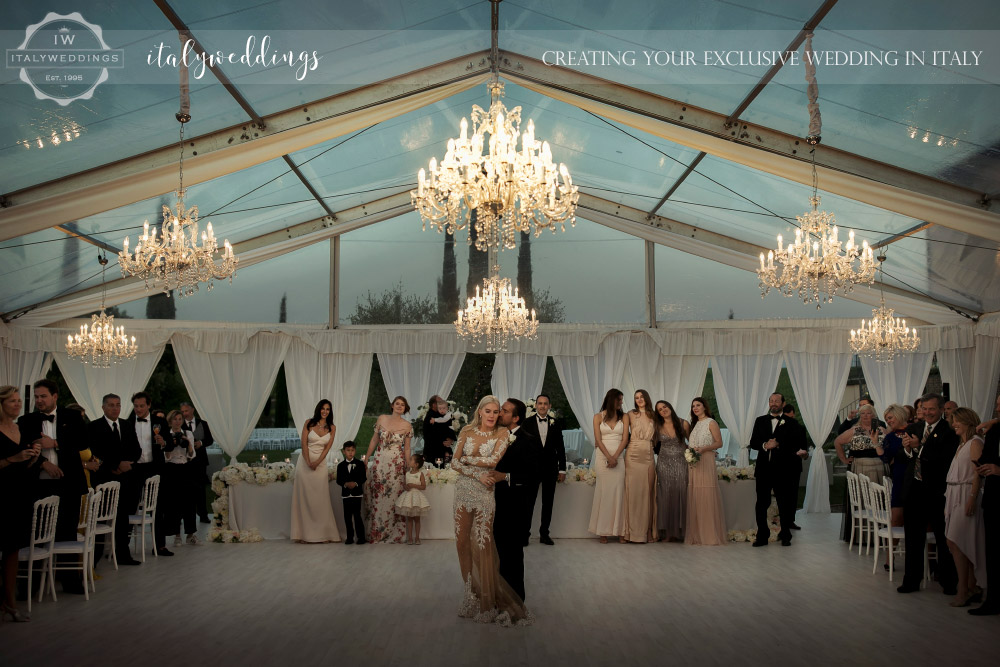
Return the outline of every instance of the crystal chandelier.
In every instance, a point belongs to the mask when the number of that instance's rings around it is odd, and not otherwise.
[[[411,192],[411,201],[423,220],[423,229],[429,223],[442,232],[453,234],[470,226],[474,227],[477,249],[485,251],[495,242],[508,249],[515,248],[518,233],[533,232],[536,237],[546,230],[564,232],[566,221],[575,226],[575,211],[579,196],[566,166],[554,164],[548,142],[536,141],[533,122],[529,120],[525,131],[521,134],[521,106],[508,111],[500,99],[504,90],[498,74],[498,0],[492,0],[492,75],[488,87],[492,98],[489,112],[474,104],[472,110],[472,137],[468,137],[469,123],[465,117],[460,122],[460,137],[448,141],[446,154],[441,162],[431,158],[428,170],[419,169],[417,190]]]
[[[125,237],[119,259],[123,276],[142,277],[148,289],[151,284],[167,293],[175,289],[181,297],[192,295],[204,281],[209,291],[213,288],[213,280],[232,280],[238,263],[230,243],[226,239],[221,256],[211,223],[199,234],[198,206],[185,207],[185,190],[183,183],[184,134],[185,123],[191,119],[185,78],[186,70],[182,71],[181,110],[175,115],[180,124],[180,146],[179,187],[176,193],[175,211],[165,204],[162,208],[163,221],[158,237],[156,226],[151,229],[148,220],[143,224],[143,235],[139,238],[133,254],[129,250],[129,237]],[[218,263],[215,255],[220,255]]]
[[[528,312],[524,298],[519,296],[517,288],[513,288],[509,279],[499,277],[499,266],[494,266],[490,277],[484,279],[482,289],[477,286],[475,296],[467,299],[467,308],[458,311],[458,318],[455,323],[456,331],[461,338],[469,339],[475,344],[485,342],[487,352],[505,351],[510,338],[525,338],[532,339],[537,336],[538,323],[534,309]]]
[[[818,181],[813,148],[813,193],[810,199],[812,210],[795,217],[799,223],[794,242],[785,247],[781,234],[777,236],[777,250],[768,251],[766,261],[764,254],[760,253],[760,267],[757,271],[762,298],[773,288],[785,296],[797,295],[805,303],[816,302],[818,310],[822,303],[830,303],[838,292],[849,293],[856,284],[873,284],[875,268],[872,250],[865,240],[860,247],[856,245],[853,231],[849,232],[846,245],[840,241],[834,214],[819,210]]]
[[[113,364],[128,359],[133,359],[137,353],[136,339],[127,337],[123,326],[114,327],[114,316],[105,313],[104,271],[109,259],[100,255],[99,260],[102,267],[102,301],[100,314],[93,314],[91,325],[82,325],[78,334],[68,336],[66,351],[70,358],[77,358],[83,363],[88,363],[97,368],[108,368]]]
[[[894,310],[886,307],[884,298],[882,264],[887,257],[883,254],[878,256],[880,277],[880,306],[873,310],[872,319],[861,322],[861,327],[857,330],[851,330],[850,347],[854,353],[873,358],[879,362],[890,362],[897,354],[915,352],[920,342],[915,329],[907,327],[905,319],[894,317]]]

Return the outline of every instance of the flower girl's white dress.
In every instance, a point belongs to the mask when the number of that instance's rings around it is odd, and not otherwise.
[[[430,509],[429,503],[424,493],[419,489],[410,489],[403,492],[396,501],[396,513],[403,516],[413,517],[424,516],[428,514]],[[405,484],[420,484],[421,472],[415,473],[407,472],[405,476]]]

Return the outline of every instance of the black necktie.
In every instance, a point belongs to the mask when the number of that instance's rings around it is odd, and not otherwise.
[[[54,414],[42,414],[42,419],[47,421],[50,422],[54,422],[55,416]]]
[[[146,418],[137,418],[136,422],[148,422],[148,419]]]
[[[115,436],[120,440],[120,434],[117,422],[116,420],[112,425],[112,429]]]

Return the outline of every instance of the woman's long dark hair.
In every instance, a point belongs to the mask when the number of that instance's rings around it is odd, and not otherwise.
[[[699,418],[694,414],[693,407],[694,402],[699,402],[704,406],[705,418],[713,418],[708,402],[705,398],[700,396],[692,399],[692,407],[690,423],[692,431]]]
[[[615,405],[618,399],[623,397],[623,392],[615,388],[608,390],[604,398],[601,408],[603,415],[602,421],[607,422],[612,411],[614,411],[618,421],[622,420],[623,416],[623,411]]]
[[[683,423],[670,402],[664,400],[656,401],[655,408],[654,417],[658,433],[666,423],[658,410],[660,404],[667,406],[671,414],[671,423],[674,429],[677,439],[683,444],[685,437],[683,427]]]
[[[321,420],[321,410],[324,405],[329,406],[329,413],[325,421],[328,429],[332,430],[333,424],[333,414],[332,403],[326,399],[322,399],[316,406],[313,417],[307,422],[307,428],[311,428],[319,424]]]
[[[646,417],[652,420],[655,420],[652,400],[648,392],[643,389],[638,389],[634,392],[641,395],[644,401],[645,406],[643,410]],[[638,408],[636,405],[636,412],[638,412]]]

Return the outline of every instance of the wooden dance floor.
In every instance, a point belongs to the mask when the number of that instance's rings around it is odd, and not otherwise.
[[[145,565],[113,571],[105,561],[91,601],[69,594],[34,605],[32,623],[0,626],[0,663],[7,667],[26,665],[394,665],[521,665],[806,664],[995,664],[999,618],[969,616],[964,609],[952,609],[937,585],[916,594],[898,595],[882,569],[873,576],[871,557],[860,557],[836,539],[841,517],[799,513],[794,547],[753,548],[747,543],[716,548],[672,544],[638,545],[600,544],[595,540],[559,540],[554,548],[533,542],[525,551],[527,603],[537,618],[534,627],[511,629],[479,625],[456,617],[462,588],[452,541],[425,541],[423,545],[298,545],[286,542],[179,547],[174,558],[147,559]]]

